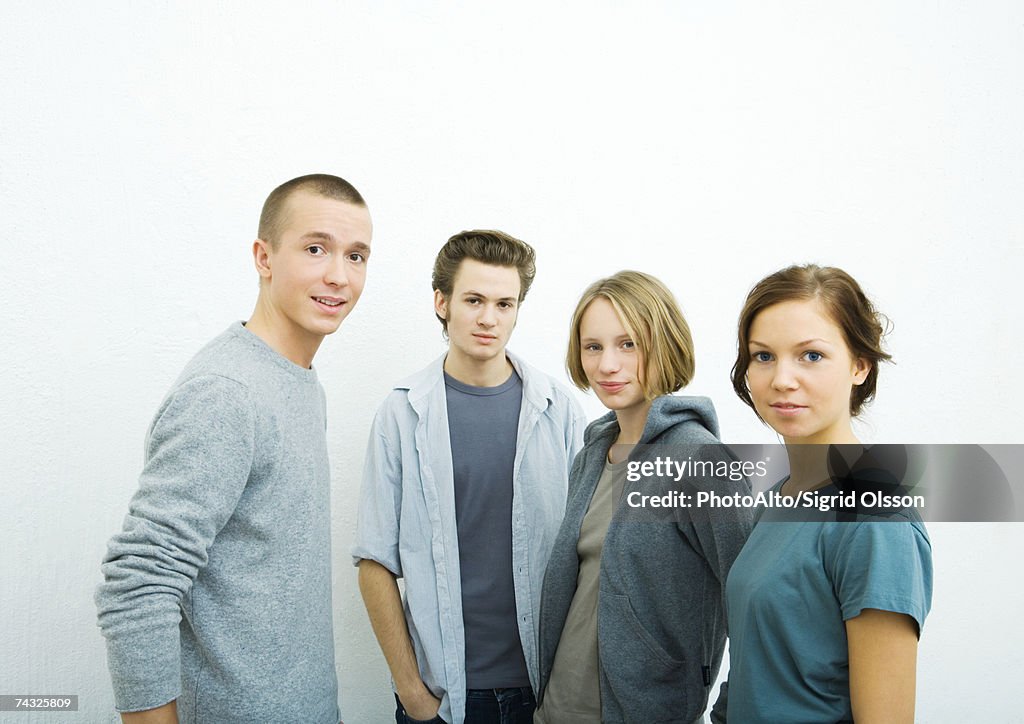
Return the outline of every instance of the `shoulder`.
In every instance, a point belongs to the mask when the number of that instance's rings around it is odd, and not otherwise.
[[[410,424],[418,418],[420,413],[426,413],[432,403],[437,401],[437,394],[443,394],[443,355],[424,368],[394,384],[379,406],[375,420],[375,425],[379,430],[382,426],[399,427]]]
[[[216,376],[234,381],[241,385],[255,389],[293,383],[319,385],[316,374],[312,369],[303,369],[289,361],[273,350],[262,340],[247,330],[241,322],[235,322],[200,349],[185,367],[178,379],[178,385],[192,378],[207,376]]]
[[[397,397],[407,399],[416,399],[426,396],[439,385],[443,385],[444,375],[444,362],[446,354],[442,354],[425,367],[397,382],[393,387],[390,397],[394,397],[396,392],[400,393]]]
[[[510,351],[506,350],[506,354],[523,382],[524,396],[529,398],[539,406],[545,407],[554,412],[571,418],[583,416],[582,409],[572,392],[563,384],[550,375],[535,367]]]
[[[605,443],[607,438],[617,433],[618,429],[618,423],[615,411],[609,411],[587,425],[584,435],[584,444],[585,448],[590,448],[595,445]]]
[[[654,400],[649,411],[644,433],[641,442],[648,443],[694,444],[699,445],[717,443],[719,429],[716,410],[710,398],[697,396],[664,395]]]

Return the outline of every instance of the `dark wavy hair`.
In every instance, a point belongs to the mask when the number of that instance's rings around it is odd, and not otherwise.
[[[731,371],[732,385],[739,398],[756,412],[745,377],[752,357],[749,348],[749,333],[755,317],[763,310],[778,303],[797,300],[814,300],[819,302],[842,332],[845,341],[854,359],[861,358],[869,362],[870,369],[863,383],[852,388],[850,400],[850,412],[852,416],[858,415],[864,404],[873,399],[876,389],[879,362],[891,360],[891,355],[882,349],[882,340],[885,335],[889,320],[878,312],[855,280],[842,269],[808,264],[787,267],[764,278],[753,287],[747,297],[739,318],[737,357]]]
[[[432,289],[441,292],[446,299],[451,299],[456,275],[463,260],[468,258],[490,265],[516,268],[521,284],[518,302],[523,302],[536,274],[535,251],[530,245],[506,233],[495,230],[473,230],[461,232],[449,238],[436,257],[432,275]],[[436,314],[447,335],[447,320]]]

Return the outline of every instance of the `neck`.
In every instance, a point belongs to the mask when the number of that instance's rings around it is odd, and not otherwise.
[[[477,387],[494,387],[500,385],[509,379],[514,369],[510,362],[504,354],[499,355],[487,360],[475,360],[459,354],[457,350],[450,349],[445,359],[444,370],[447,374],[462,383]]]
[[[787,491],[792,492],[814,489],[828,483],[830,479],[828,453],[831,446],[860,445],[859,441],[851,430],[849,434],[824,441],[786,440],[786,449],[790,470],[790,477],[786,485]]]
[[[619,428],[619,434],[614,444],[634,445],[639,442],[643,433],[651,406],[654,401],[647,401],[623,410],[615,411]]]
[[[284,320],[259,300],[253,313],[245,325],[247,329],[261,339],[276,352],[298,366],[307,369],[311,367],[312,361],[323,339],[321,335],[314,335],[295,330]]]

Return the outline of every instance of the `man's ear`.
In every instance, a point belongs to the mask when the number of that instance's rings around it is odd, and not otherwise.
[[[271,261],[272,251],[269,242],[261,239],[256,239],[253,243],[252,249],[255,268],[262,279],[271,279]]]
[[[436,315],[444,319],[448,319],[448,302],[441,290],[434,290],[434,307]]]

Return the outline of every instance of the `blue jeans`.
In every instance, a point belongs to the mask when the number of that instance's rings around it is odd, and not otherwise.
[[[532,724],[536,702],[530,687],[486,689],[471,689],[467,691],[467,698],[465,724]],[[424,724],[408,717],[396,695],[397,708],[396,717],[396,724]],[[445,724],[439,716],[427,721],[431,724]]]

